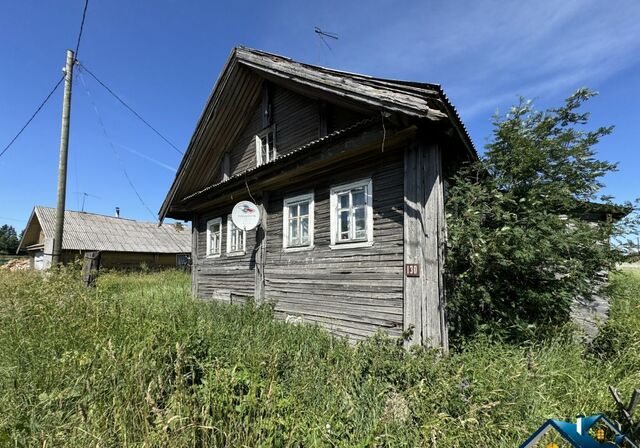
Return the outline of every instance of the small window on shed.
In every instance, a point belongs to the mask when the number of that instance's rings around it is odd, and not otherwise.
[[[256,154],[257,166],[268,163],[276,159],[277,155],[275,136],[276,136],[275,129],[275,124],[265,129],[255,137]]]
[[[215,218],[207,222],[207,234],[206,257],[215,257],[220,256],[221,252],[222,230],[222,222],[221,218]]]
[[[298,249],[309,248],[313,246],[314,214],[314,198],[313,193],[310,193],[284,199],[283,208],[283,249]]]
[[[330,200],[331,236],[331,242],[332,248],[352,247],[372,245],[373,241],[372,183],[370,178],[360,181],[331,188]]]

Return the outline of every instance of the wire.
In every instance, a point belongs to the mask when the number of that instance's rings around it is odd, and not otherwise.
[[[0,153],[1,158],[5,153],[12,145],[18,138],[44,106],[63,81],[66,75],[63,75],[57,82],[53,88],[40,105],[20,130],[15,136],[3,149]],[[85,0],[85,3],[79,33],[77,41],[75,53],[75,57],[77,58],[84,26],[85,19],[88,6],[88,0]]]
[[[123,105],[139,119],[148,127],[152,130],[168,144],[176,151],[183,156],[183,152],[176,147],[173,143],[164,136],[131,107],[122,99],[111,89],[84,65],[81,62],[77,61],[78,65],[92,77],[113,96]]]
[[[122,170],[124,175],[133,191],[141,203],[153,218],[154,222],[158,218],[147,205],[136,188],[124,165],[124,164],[113,142],[108,133],[96,104],[85,82],[82,72],[79,72],[79,77],[91,102],[104,135],[108,142]]]
[[[58,81],[43,101],[24,125],[11,141],[8,143],[0,153],[1,158],[5,153],[12,145],[18,138],[44,106],[54,93],[60,85],[64,79],[64,74]]]
[[[81,23],[75,51],[75,58],[77,59],[78,54],[81,41],[81,37],[82,37],[85,19],[88,6],[88,0],[85,0],[84,10],[83,11]]]
[[[381,119],[382,123],[383,135],[382,143],[381,152],[384,152],[384,149],[386,137],[386,129],[384,121],[385,117],[384,112],[385,111],[381,110]]]

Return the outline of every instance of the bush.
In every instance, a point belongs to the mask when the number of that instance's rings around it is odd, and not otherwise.
[[[485,157],[479,162],[462,170],[454,179],[449,190],[447,213],[450,246],[447,255],[447,277],[450,319],[453,341],[483,331],[520,341],[549,336],[568,321],[572,300],[577,297],[589,298],[595,291],[594,285],[602,271],[610,270],[621,257],[620,252],[606,242],[613,238],[626,236],[634,222],[601,222],[596,227],[582,217],[590,209],[598,198],[602,177],[616,169],[616,165],[596,159],[594,146],[613,129],[605,127],[585,131],[579,127],[587,123],[589,114],[580,112],[581,106],[594,94],[583,88],[566,100],[563,106],[543,112],[537,111],[530,102],[523,100],[504,117],[495,117],[493,139],[487,146]]]

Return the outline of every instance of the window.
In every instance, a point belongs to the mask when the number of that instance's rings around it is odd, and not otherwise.
[[[220,256],[221,252],[222,230],[222,223],[221,218],[217,218],[207,222],[207,234],[206,257],[215,257]]]
[[[310,193],[288,198],[285,198],[283,206],[283,248],[292,250],[299,249],[311,248],[313,244],[314,210],[314,202],[313,193]]]
[[[332,188],[330,197],[331,207],[331,243],[333,248],[346,247],[368,246],[373,244],[373,224],[372,201],[372,181],[367,179],[353,183]]]
[[[239,228],[233,223],[231,215],[228,215],[227,220],[227,254],[244,254],[245,250],[246,242],[246,232],[245,232]]]
[[[185,267],[189,265],[190,263],[190,255],[186,254],[177,254],[176,257],[176,265],[179,267]]]
[[[275,125],[274,125],[267,128],[255,137],[256,151],[257,166],[268,163],[276,159],[277,155],[275,140]]]

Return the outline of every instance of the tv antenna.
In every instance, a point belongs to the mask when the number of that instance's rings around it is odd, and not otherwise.
[[[315,28],[314,26],[314,31],[321,41],[326,45],[329,50],[333,50],[332,49],[327,40],[328,39],[338,40],[340,38],[339,37],[336,33],[330,32],[325,31],[320,28],[316,26]]]
[[[86,198],[89,197],[95,198],[97,199],[101,199],[100,197],[84,192],[73,192],[77,195],[82,194],[83,196],[82,202],[82,206],[81,211],[84,212],[85,202]]]

